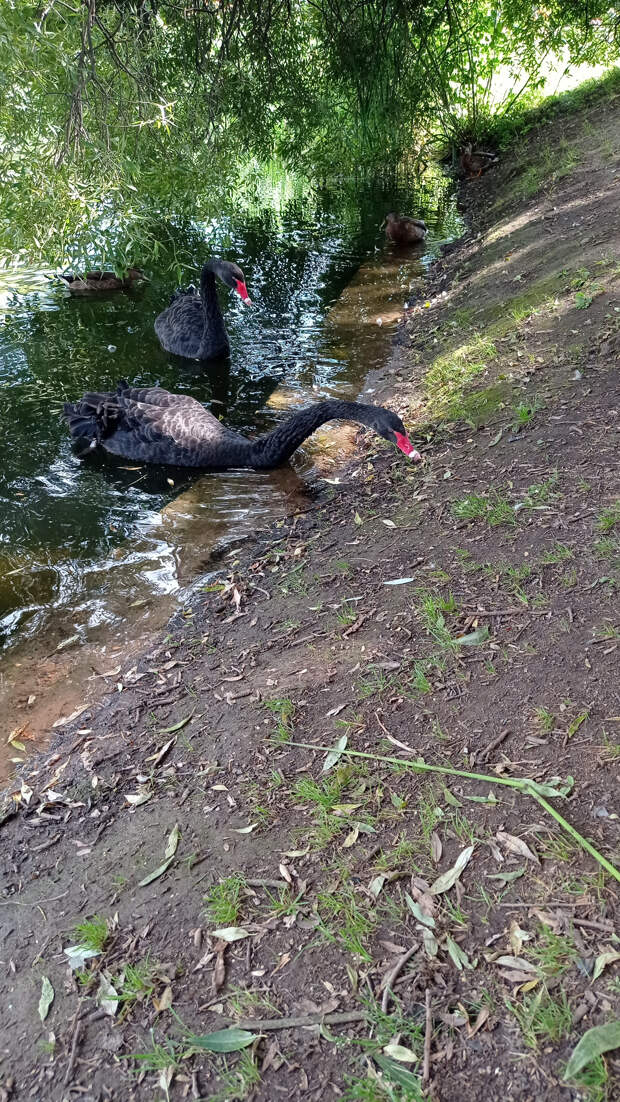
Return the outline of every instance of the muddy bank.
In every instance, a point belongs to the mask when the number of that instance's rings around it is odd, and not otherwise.
[[[609,1051],[580,1076],[563,1081],[568,1057],[585,1031],[620,1018],[618,936],[618,600],[620,525],[617,450],[620,331],[618,114],[613,99],[535,133],[494,172],[466,187],[471,233],[433,271],[425,296],[406,314],[390,363],[391,383],[372,396],[397,406],[417,432],[426,462],[415,468],[360,433],[356,458],[300,512],[224,556],[208,591],[198,593],[147,652],[124,663],[102,705],[87,710],[47,755],[33,761],[7,801],[2,830],[4,999],[2,1084],[17,1097],[155,1098],[350,1099],[567,1099],[618,1098],[618,1051]],[[532,795],[497,782],[524,778],[552,788],[551,803],[612,868],[606,870]],[[232,1024],[246,1029],[243,1052],[212,1056],[203,1038]],[[97,953],[71,972],[65,949],[81,941]],[[55,995],[42,1023],[37,1007],[48,980]],[[413,772],[405,764],[418,760],[454,774]]]

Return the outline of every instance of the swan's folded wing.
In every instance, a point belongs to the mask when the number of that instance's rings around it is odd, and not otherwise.
[[[194,358],[198,356],[204,331],[205,321],[203,307],[199,296],[194,294],[185,294],[175,299],[168,308],[155,319],[154,327],[161,344],[168,351],[186,358]]]

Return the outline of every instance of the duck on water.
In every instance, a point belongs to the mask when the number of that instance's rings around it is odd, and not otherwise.
[[[99,448],[111,454],[131,461],[218,471],[242,468],[269,470],[284,464],[301,444],[321,425],[333,419],[353,421],[365,425],[414,460],[422,459],[408,437],[405,427],[397,415],[384,407],[333,399],[318,402],[294,413],[272,431],[252,440],[226,427],[196,400],[190,396],[171,393],[158,387],[134,388],[121,380],[115,392],[88,393],[78,402],[64,404],[64,411],[79,457],[83,458]]]
[[[154,328],[165,351],[190,359],[205,360],[229,355],[230,349],[229,341],[216,290],[215,276],[237,293],[244,303],[250,304],[243,271],[236,264],[219,259],[214,259],[207,262],[202,269],[199,292],[193,287],[175,292],[168,307],[155,318]]]

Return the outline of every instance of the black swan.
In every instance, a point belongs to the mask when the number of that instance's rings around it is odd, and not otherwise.
[[[396,243],[401,244],[413,244],[424,240],[427,233],[427,228],[426,224],[423,220],[415,219],[405,216],[398,216],[391,212],[386,215],[383,225],[385,224],[386,236]]]
[[[224,426],[193,397],[171,393],[158,387],[138,389],[121,380],[115,393],[88,393],[79,402],[64,404],[64,411],[73,439],[88,446],[77,454],[82,458],[99,446],[109,453],[132,461],[221,471],[230,468],[272,469],[287,461],[300,444],[322,424],[333,419],[353,420],[367,426],[415,460],[422,458],[413,446],[399,417],[383,407],[338,400],[321,401],[295,413],[271,432],[254,440],[250,440]]]
[[[236,291],[244,302],[250,303],[243,272],[235,263],[216,259],[208,262],[203,266],[199,293],[193,286],[185,291],[177,291],[172,297],[170,305],[155,320],[154,327],[161,344],[166,351],[187,358],[204,360],[228,355],[230,349],[228,337],[216,291],[215,279],[216,275],[228,286]]]

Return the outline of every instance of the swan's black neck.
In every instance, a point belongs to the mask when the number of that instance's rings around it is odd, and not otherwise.
[[[323,424],[334,419],[350,420],[372,427],[378,411],[374,406],[338,400],[326,400],[314,404],[294,414],[271,432],[249,443],[249,453],[245,461],[247,465],[257,470],[274,468],[287,461],[304,440]]]
[[[200,297],[202,302],[204,314],[204,334],[198,358],[208,358],[213,355],[224,354],[228,351],[229,344],[223,317],[216,290],[215,272],[217,271],[216,262],[210,261],[203,266],[200,284]]]

